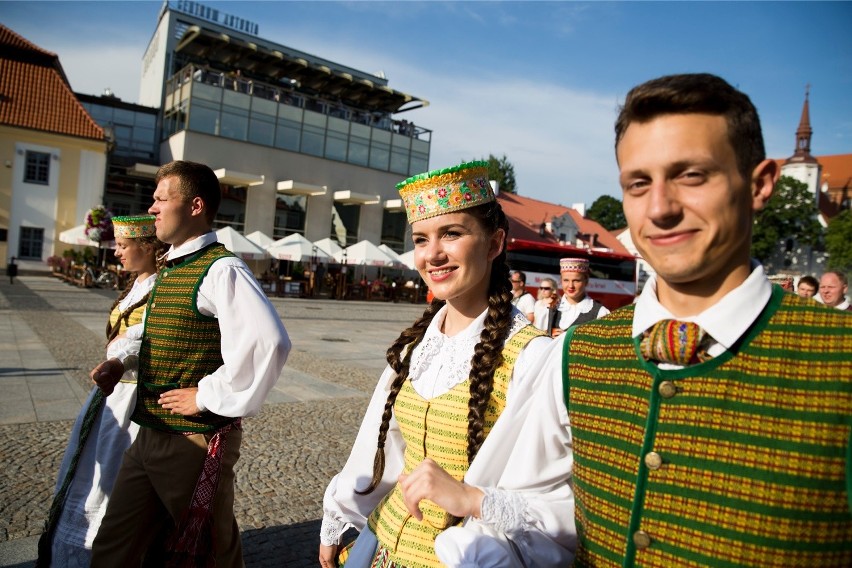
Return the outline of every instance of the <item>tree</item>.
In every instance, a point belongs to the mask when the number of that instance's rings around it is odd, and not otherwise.
[[[822,233],[822,228],[818,221],[814,195],[809,191],[806,184],[788,176],[782,176],[776,184],[773,194],[766,207],[755,216],[752,239],[752,255],[768,267],[773,256],[781,250],[792,251],[796,244],[813,247],[819,244]]]
[[[597,222],[609,231],[625,227],[627,223],[624,215],[622,202],[612,196],[604,195],[595,200],[586,213],[586,217]]]
[[[835,270],[848,273],[852,268],[852,210],[846,210],[839,214],[832,220],[827,229],[825,235],[825,241],[826,249],[829,255],[827,265],[828,270]]]
[[[516,194],[517,192],[514,168],[505,154],[499,159],[489,153],[488,162],[488,169],[489,179],[497,181],[500,192]]]

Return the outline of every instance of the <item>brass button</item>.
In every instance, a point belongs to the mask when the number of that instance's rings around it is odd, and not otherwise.
[[[156,305],[156,303],[154,302],[153,303],[152,301],[151,306],[153,309]]]
[[[167,277],[169,274],[169,272],[167,271],[163,271],[163,277]]]
[[[659,384],[658,390],[661,396],[666,399],[671,398],[675,396],[677,392],[677,388],[673,382],[669,381],[664,381]]]
[[[663,462],[662,458],[659,453],[654,452],[650,452],[644,456],[644,461],[647,467],[651,470],[658,470],[662,466]]]
[[[633,533],[633,541],[638,550],[643,550],[649,548],[651,544],[651,538],[649,534],[644,531],[640,530]]]

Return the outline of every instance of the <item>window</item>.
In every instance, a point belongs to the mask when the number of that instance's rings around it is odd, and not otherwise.
[[[276,206],[274,236],[276,240],[294,233],[298,233],[303,234],[305,230],[306,216],[307,197],[303,196],[285,195],[281,194],[276,197]]]
[[[45,185],[49,183],[50,154],[41,152],[26,151],[26,161],[24,182]]]
[[[42,255],[44,228],[26,227],[21,227],[19,234],[19,242],[18,257],[25,259],[40,259]]]

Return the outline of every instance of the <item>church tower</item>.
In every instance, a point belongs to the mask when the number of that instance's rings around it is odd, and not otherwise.
[[[804,103],[799,125],[796,131],[796,145],[794,153],[784,164],[781,169],[781,175],[789,176],[807,185],[814,196],[814,205],[818,207],[821,173],[821,167],[817,160],[810,154],[812,132],[809,116],[809,85],[806,90]]]

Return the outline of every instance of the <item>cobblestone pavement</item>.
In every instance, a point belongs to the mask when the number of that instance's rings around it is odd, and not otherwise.
[[[258,416],[244,420],[245,436],[237,468],[236,511],[242,534],[247,567],[315,566],[323,489],[331,477],[339,470],[347,456],[366,405],[384,363],[384,352],[399,332],[423,311],[422,305],[275,298],[273,302],[291,336],[294,345],[279,385],[287,388],[270,397]],[[35,540],[41,531],[52,495],[56,473],[73,419],[0,425],[0,566],[33,566]],[[103,331],[105,316],[117,293],[111,291],[78,289],[46,276],[26,277],[14,285],[0,281],[0,313],[31,328],[61,369],[88,390],[88,370],[103,357]],[[24,562],[3,552],[18,540],[34,551]],[[1,381],[7,369],[0,369]]]

